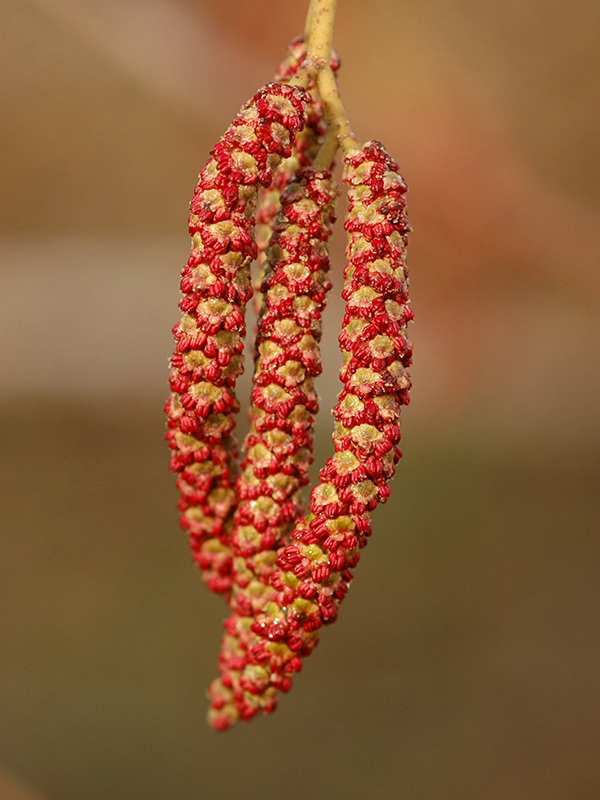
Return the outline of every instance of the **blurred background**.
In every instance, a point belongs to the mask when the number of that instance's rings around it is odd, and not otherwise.
[[[381,139],[396,157],[408,181],[415,353],[413,401],[404,416],[404,455],[389,504],[375,513],[375,532],[343,610],[275,715],[218,735],[205,725],[205,688],[214,676],[224,605],[205,591],[179,531],[162,414],[181,269],[188,255],[187,205],[207,153],[246,98],[271,77],[289,39],[302,30],[307,1],[263,0],[4,0],[0,13],[0,184],[1,475],[2,543],[0,694],[0,800],[223,800],[258,797],[435,800],[598,800],[600,780],[598,473],[600,465],[600,269],[600,3],[550,0],[368,0],[340,0],[334,42],[344,61],[339,82],[357,137]],[[333,299],[325,320],[325,358],[316,465],[329,454],[330,415],[338,386],[336,342],[342,305]],[[340,295],[344,240],[340,230],[335,240],[334,295]]]

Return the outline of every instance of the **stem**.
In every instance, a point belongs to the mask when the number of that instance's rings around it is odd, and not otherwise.
[[[361,146],[351,129],[330,64],[332,42],[337,0],[310,0],[306,21],[305,34],[307,45],[307,55],[301,67],[289,83],[295,85],[306,87],[311,80],[315,80],[323,104],[328,132],[315,161],[316,166],[329,168],[339,146],[345,151]]]
[[[320,65],[308,57],[306,57],[301,66],[293,77],[289,80],[288,85],[293,86],[299,86],[305,89],[315,78],[320,68]]]
[[[332,163],[339,146],[339,144],[336,133],[333,129],[329,129],[327,134],[314,160],[313,165],[314,167],[319,168],[330,169]]]
[[[305,24],[304,37],[305,41],[308,42],[312,28],[312,25],[316,0],[310,0],[309,7],[307,13]]]
[[[326,67],[329,63],[333,34],[333,30],[337,0],[311,0],[307,15],[306,23],[307,55],[302,65],[294,77],[289,81],[290,85],[306,87],[315,77],[318,71]]]
[[[336,83],[335,76],[329,66],[319,72],[316,79],[319,91],[323,104],[328,128],[334,135],[337,142],[344,151],[360,147],[359,141],[353,133]]]
[[[307,58],[313,61],[323,68],[329,65],[337,0],[311,0],[307,17],[308,36],[307,40],[308,50]]]

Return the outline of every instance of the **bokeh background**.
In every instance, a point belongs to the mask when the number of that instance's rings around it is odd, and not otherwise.
[[[600,4],[594,0],[430,0],[340,0],[335,42],[344,62],[339,81],[358,138],[380,138],[398,159],[409,184],[415,356],[413,402],[404,415],[404,456],[389,504],[375,513],[375,531],[341,615],[274,715],[217,735],[205,725],[205,687],[214,676],[224,606],[205,591],[178,527],[162,415],[181,267],[187,258],[186,207],[206,155],[241,104],[272,74],[288,40],[302,30],[306,1],[259,0],[4,0],[0,12],[0,217],[1,389],[2,629],[0,704],[0,800],[228,800],[232,798],[435,800],[596,800],[600,795],[600,726],[598,484],[600,461],[600,271]],[[317,465],[329,454],[330,409],[337,390],[336,340],[342,305],[335,299],[327,311]],[[339,295],[344,243],[340,232],[335,241],[335,295]]]

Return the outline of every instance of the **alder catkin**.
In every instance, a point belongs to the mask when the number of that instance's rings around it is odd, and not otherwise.
[[[296,134],[304,128],[313,98],[302,88],[270,83],[245,104],[215,148],[200,175],[191,205],[189,227],[193,246],[180,283],[183,297],[179,305],[183,315],[173,330],[176,342],[170,377],[171,395],[165,407],[169,423],[166,437],[172,450],[171,468],[178,476],[180,523],[189,535],[191,549],[210,590],[228,595],[231,588],[231,555],[229,537],[233,526],[238,451],[233,434],[238,403],[235,394],[235,381],[243,369],[244,308],[252,293],[250,266],[257,253],[253,235],[258,188],[269,186],[282,159],[291,156]]]
[[[310,495],[309,514],[295,525],[290,544],[280,550],[270,582],[273,593],[246,633],[246,664],[239,680],[244,695],[237,697],[237,710],[244,718],[275,707],[280,690],[289,690],[293,675],[318,642],[322,626],[335,620],[359,559],[359,552],[371,533],[371,511],[389,497],[389,484],[400,456],[400,415],[402,406],[409,402],[410,380],[406,370],[411,361],[412,346],[405,333],[413,314],[409,304],[406,259],[407,235],[411,229],[405,214],[406,185],[395,162],[375,140],[344,155],[344,181],[348,190],[349,207],[344,227],[348,233],[347,259],[343,297],[347,303],[339,341],[343,358],[340,376],[343,386],[334,411],[334,453],[320,472],[320,481]]]
[[[236,486],[238,502],[231,542],[233,554],[232,616],[227,620],[220,658],[221,678],[211,684],[211,724],[218,728],[228,727],[240,717],[247,718],[255,713],[255,701],[260,701],[262,710],[268,710],[271,692],[248,694],[239,681],[247,663],[247,641],[255,637],[251,630],[254,619],[275,591],[270,583],[278,550],[287,544],[294,524],[304,511],[301,489],[309,482],[309,467],[312,462],[314,415],[318,410],[318,397],[312,380],[322,371],[319,344],[321,336],[321,316],[331,284],[327,277],[330,265],[327,243],[335,220],[334,205],[337,189],[329,171],[308,167],[297,170],[281,196],[281,206],[267,253],[267,265],[262,287],[264,294],[263,308],[257,324],[256,343],[256,361],[252,393],[251,426],[245,442],[246,454]]]

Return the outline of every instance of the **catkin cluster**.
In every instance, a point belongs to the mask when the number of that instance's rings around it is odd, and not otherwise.
[[[321,372],[321,319],[330,285],[328,242],[335,219],[336,186],[330,170],[314,164],[326,131],[322,104],[312,83],[305,90],[289,83],[307,56],[303,39],[296,39],[278,71],[278,81],[263,88],[243,107],[201,171],[189,222],[193,250],[181,277],[183,319],[173,328],[176,346],[171,362],[171,395],[166,406],[172,471],[176,472],[182,526],[188,533],[193,554],[210,589],[224,595],[230,608],[219,658],[220,676],[211,683],[209,721],[217,730],[276,708],[280,693],[290,690],[293,675],[318,643],[323,626],[335,620],[371,531],[371,512],[390,496],[389,484],[400,456],[400,413],[409,400],[411,345],[406,333],[413,316],[408,297],[406,187],[397,164],[377,140],[344,150],[343,180],[349,202],[344,227],[348,235],[344,290],[345,311],[339,341],[342,358],[340,393],[334,411],[333,453],[321,470],[306,511],[303,496],[313,455],[314,418],[319,406],[313,379]],[[249,428],[240,460],[233,432],[238,405],[234,385],[243,368],[244,308],[252,294],[251,264],[257,257],[260,307],[255,336],[255,359]]]

